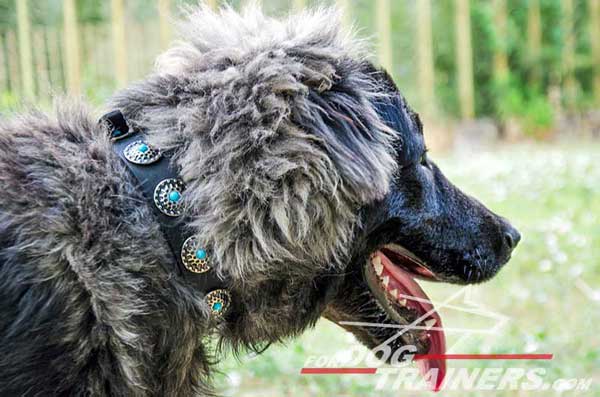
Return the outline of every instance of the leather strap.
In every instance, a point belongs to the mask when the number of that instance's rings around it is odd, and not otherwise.
[[[160,182],[169,179],[179,179],[177,171],[172,167],[170,153],[161,152],[160,158],[153,163],[141,165],[134,163],[127,159],[124,152],[128,145],[140,140],[144,141],[144,135],[142,131],[130,129],[123,115],[117,110],[109,113],[102,117],[100,122],[107,126],[111,138],[113,142],[113,149],[134,177],[153,210],[156,218],[172,252],[176,266],[176,273],[192,284],[198,289],[205,293],[225,288],[225,284],[212,269],[202,273],[195,273],[188,270],[183,263],[181,252],[186,239],[192,235],[191,231],[187,228],[184,215],[177,217],[169,216],[160,211],[155,204],[154,199],[155,189]]]

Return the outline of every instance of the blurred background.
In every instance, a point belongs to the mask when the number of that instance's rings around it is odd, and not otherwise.
[[[519,228],[524,237],[510,264],[490,283],[469,288],[461,302],[497,315],[493,319],[465,318],[464,313],[442,313],[446,327],[472,326],[473,332],[448,333],[449,345],[454,353],[554,353],[552,361],[517,363],[523,368],[544,367],[548,382],[558,378],[584,378],[593,380],[587,392],[552,388],[543,395],[600,396],[600,340],[597,329],[600,319],[600,12],[600,0],[373,0],[303,1],[263,0],[261,5],[268,15],[284,15],[294,9],[337,3],[344,11],[344,23],[355,26],[372,45],[375,61],[387,68],[408,100],[424,119],[427,138],[435,159],[453,182],[509,219]],[[194,1],[167,0],[0,0],[0,118],[31,104],[50,109],[53,96],[61,94],[80,95],[99,107],[115,90],[152,72],[154,58],[175,38],[170,21],[177,19],[177,6]],[[350,335],[324,320],[299,339],[271,348],[259,356],[230,357],[219,364],[218,387],[222,394],[240,396],[387,396],[428,394],[422,392],[374,390],[376,379],[368,376],[299,376],[307,358],[316,355],[335,356],[357,345]],[[442,300],[459,290],[458,286],[422,284],[432,299]],[[483,362],[449,362],[449,366],[506,367],[515,363]],[[484,394],[504,396],[529,395],[524,391],[502,390]],[[442,392],[454,396],[479,396],[485,392]],[[244,2],[228,1],[237,9]],[[217,8],[221,2],[214,0],[208,3]]]
[[[444,126],[434,145],[450,145],[452,139],[447,130],[449,126],[470,133],[472,128],[479,129],[479,139],[503,138],[510,141],[526,138],[545,140],[561,135],[573,138],[599,136],[600,130],[600,0],[400,0],[396,1],[384,0],[262,0],[262,6],[270,15],[281,15],[303,7],[336,3],[345,10],[345,23],[356,26],[362,36],[370,39],[378,61],[392,73],[408,100],[435,126]],[[194,2],[181,0],[0,0],[0,110],[11,108],[24,100],[45,106],[50,104],[53,95],[63,93],[82,94],[95,103],[102,103],[115,89],[150,73],[156,55],[166,48],[173,38],[171,23],[181,4]],[[228,1],[236,8],[244,1]],[[221,2],[214,0],[208,2],[217,8]]]

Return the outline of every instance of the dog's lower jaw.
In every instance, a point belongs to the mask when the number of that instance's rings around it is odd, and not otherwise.
[[[397,324],[387,316],[387,315],[380,307],[372,312],[370,316],[360,316],[357,311],[354,313],[348,313],[343,309],[339,308],[337,304],[331,304],[323,313],[323,317],[339,326],[345,331],[349,332],[363,345],[368,349],[372,349],[376,356],[380,358],[380,348],[385,349],[385,346],[389,346],[391,354],[387,356],[387,363],[389,364],[392,357],[401,361],[403,356],[398,356],[398,351],[403,354],[414,353],[425,353],[428,349],[428,340],[412,333],[406,333],[386,343],[388,339],[398,332],[398,329],[392,328]],[[387,325],[392,327],[361,326],[357,323],[365,323]],[[410,346],[410,350],[405,350],[406,346]]]
[[[358,341],[371,350],[383,344],[398,332],[398,326],[408,323],[408,319],[401,318],[397,313],[392,317],[381,305],[368,286],[361,272],[357,270],[348,275],[338,291],[338,295],[329,303],[322,315],[327,319],[354,335]],[[407,345],[415,346],[420,354],[428,351],[429,342],[420,332],[405,332],[400,337],[394,338],[389,343],[390,347],[395,350]]]

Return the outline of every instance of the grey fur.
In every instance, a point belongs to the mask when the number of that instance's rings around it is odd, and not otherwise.
[[[244,279],[247,272],[265,271],[275,263],[296,262],[298,272],[315,271],[314,263],[334,266],[344,262],[358,207],[385,195],[395,165],[388,146],[393,133],[379,121],[369,100],[381,93],[373,79],[364,72],[361,60],[349,57],[356,51],[351,40],[346,44],[336,22],[337,14],[330,11],[293,17],[283,22],[267,18],[251,7],[241,16],[231,9],[223,9],[219,15],[203,8],[189,13],[182,35],[192,40],[172,48],[160,57],[156,75],[123,91],[114,98],[112,107],[122,109],[128,118],[149,128],[157,145],[178,151],[177,161],[183,177],[190,188],[186,196],[200,238],[212,248],[223,268],[236,279]],[[357,126],[352,136],[342,136],[327,124],[327,117],[351,117]],[[332,114],[312,97],[325,93],[327,102],[337,105],[338,114]]]
[[[0,123],[0,316],[0,389],[3,395],[186,396],[210,394],[209,375],[212,359],[205,340],[216,332],[223,346],[256,348],[300,333],[319,318],[333,289],[331,280],[344,271],[359,222],[359,208],[384,196],[395,165],[390,145],[395,133],[383,124],[373,109],[372,100],[381,94],[377,83],[369,73],[359,41],[341,31],[332,11],[319,11],[276,21],[251,8],[241,16],[229,9],[214,13],[204,6],[189,11],[182,36],[190,40],[167,51],[160,59],[155,74],[117,94],[108,107],[121,109],[131,122],[148,128],[152,143],[177,152],[174,160],[187,186],[185,200],[195,233],[210,249],[220,274],[231,283],[234,315],[222,324],[211,324],[201,295],[160,264],[173,262],[149,206],[111,149],[105,133],[83,105],[59,104],[56,118],[33,112]],[[339,122],[347,126],[342,135],[335,127]]]

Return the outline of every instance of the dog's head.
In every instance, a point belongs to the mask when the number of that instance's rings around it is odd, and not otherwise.
[[[370,348],[378,350],[388,345],[391,351],[406,352],[405,345],[415,346],[411,353],[426,353],[431,357],[445,354],[445,339],[441,318],[415,279],[462,284],[476,283],[488,280],[510,259],[512,252],[521,239],[520,234],[507,220],[493,213],[477,200],[465,194],[447,180],[440,170],[428,156],[423,136],[423,127],[418,115],[407,104],[388,75],[382,72],[376,75],[387,82],[388,99],[374,102],[378,113],[389,127],[398,132],[393,151],[399,168],[394,171],[389,190],[384,197],[364,207],[361,214],[362,226],[352,261],[352,270],[337,294],[325,311],[325,316],[353,333]],[[430,358],[419,362],[422,371],[426,373],[433,369],[437,370],[436,387],[441,384],[445,371],[444,358]],[[388,359],[394,356],[388,352]]]
[[[520,236],[507,222],[450,184],[426,154],[422,126],[389,77],[366,60],[357,40],[340,32],[336,14],[322,11],[294,16],[283,22],[267,18],[254,9],[240,15],[229,9],[214,13],[203,7],[190,13],[184,32],[187,42],[168,51],[160,60],[157,74],[119,94],[113,102],[129,119],[148,127],[151,141],[176,152],[174,158],[188,187],[184,197],[198,237],[208,248],[218,271],[230,282],[234,302],[223,327],[223,335],[232,342],[255,347],[299,333],[323,315],[345,326],[370,348],[388,342],[396,346],[413,343],[420,351],[442,351],[444,343],[440,320],[414,278],[459,283],[481,282],[493,276],[509,258]],[[344,322],[407,324],[417,321],[437,328],[429,331],[413,330],[396,337],[396,329],[350,325]],[[442,363],[431,361],[428,366],[441,367]]]

